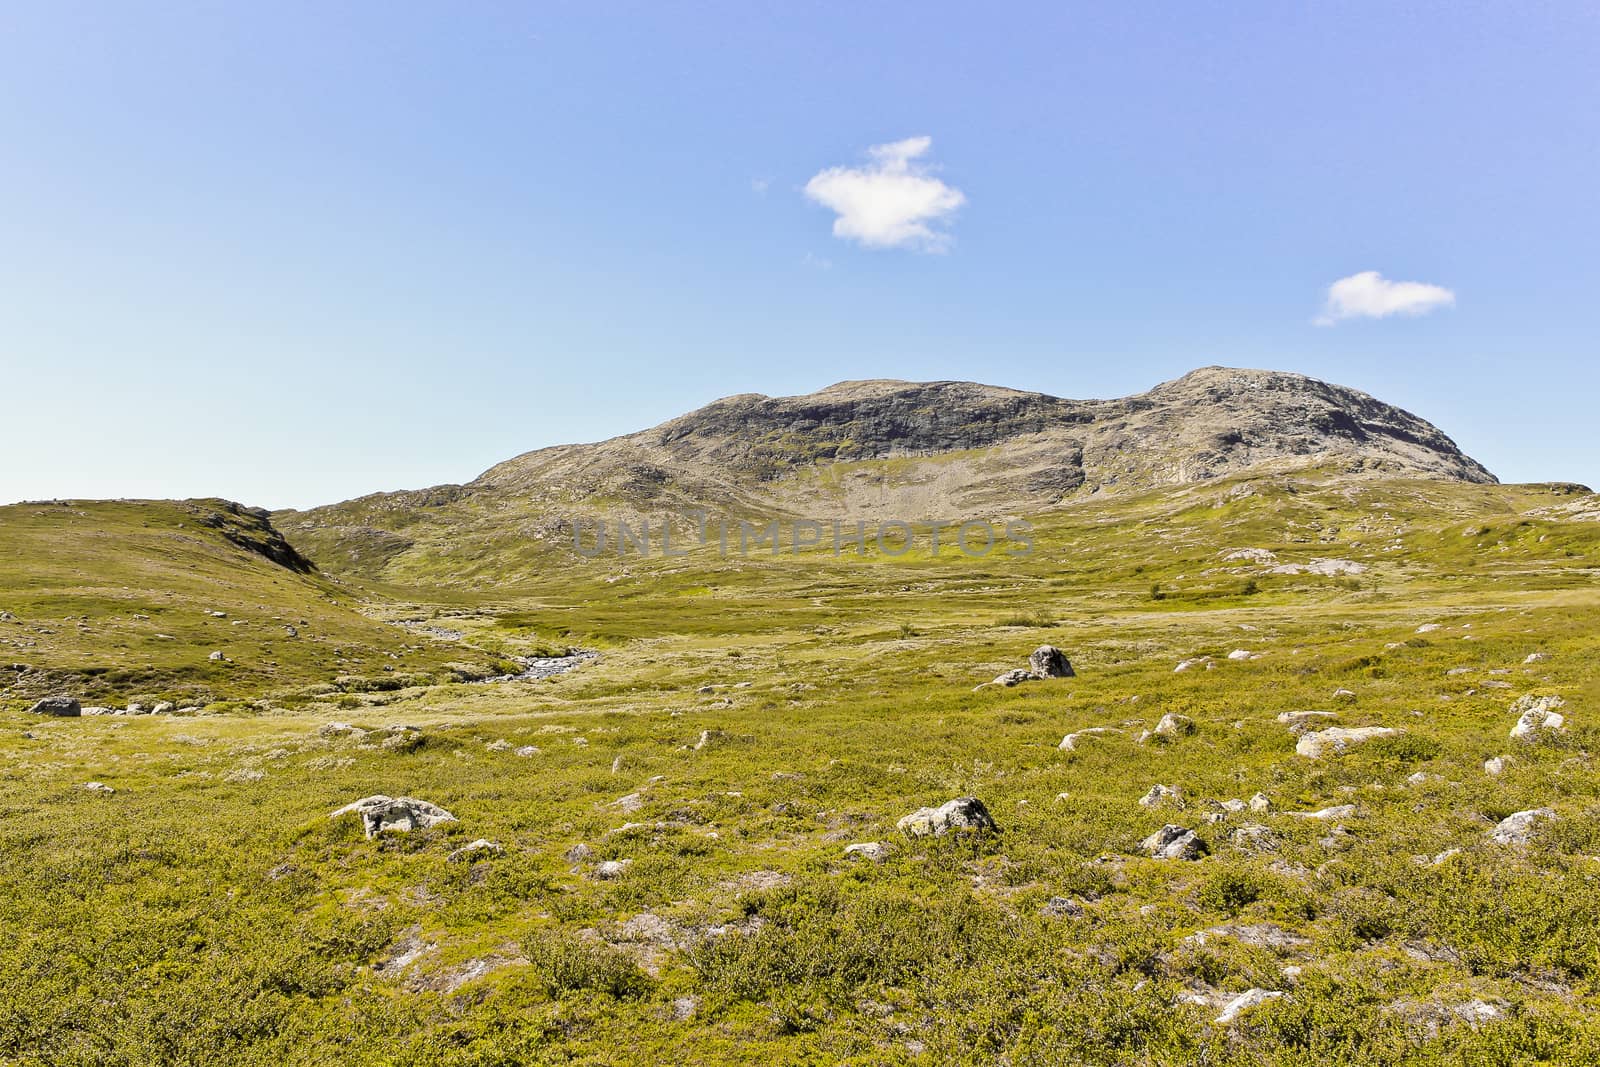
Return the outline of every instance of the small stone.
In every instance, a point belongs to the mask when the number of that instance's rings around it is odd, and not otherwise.
[[[1142,841],[1140,847],[1156,859],[1169,860],[1197,860],[1207,853],[1206,846],[1193,831],[1179,825],[1169,824]]]
[[[1541,823],[1555,821],[1560,817],[1550,808],[1538,808],[1515,813],[1500,821],[1489,833],[1490,839],[1497,844],[1522,846],[1530,843],[1533,834]]]
[[[528,758],[541,754],[541,750],[535,746],[531,745],[526,745],[516,749],[514,753],[517,757]]]
[[[1356,694],[1351,690],[1344,688],[1337,688],[1333,694],[1333,698],[1339,700],[1356,700]]]
[[[221,650],[210,652],[208,659],[214,662],[222,662],[226,660],[226,656]]]
[[[1503,774],[1513,762],[1512,757],[1508,756],[1495,756],[1485,761],[1483,768],[1486,773],[1494,778]]]
[[[848,845],[844,850],[845,855],[852,858],[866,859],[876,863],[881,863],[889,857],[889,849],[883,844],[876,842],[865,842]]]
[[[1286,996],[1281,991],[1270,991],[1258,988],[1253,988],[1229,1001],[1214,1021],[1216,1025],[1229,1025],[1246,1012],[1268,1001]]]
[[[564,859],[571,864],[580,864],[590,858],[593,850],[585,843],[577,843],[564,853]]]
[[[1159,720],[1154,730],[1154,735],[1165,738],[1177,738],[1191,735],[1196,732],[1196,725],[1193,720],[1186,716],[1174,713],[1167,713]]]
[[[115,794],[115,789],[103,783],[96,781],[86,782],[83,788],[90,792],[107,796]]]
[[[1522,662],[1526,665],[1547,661],[1550,657],[1545,653],[1539,652],[1535,652],[1528,655]]]
[[[612,880],[620,877],[625,874],[632,860],[610,860],[599,863],[594,869],[594,873],[597,878],[604,880]]]
[[[1175,787],[1158,784],[1153,786],[1138,802],[1141,807],[1154,807],[1159,805],[1168,804],[1180,808],[1185,807],[1181,791]]]
[[[1062,751],[1075,751],[1080,740],[1089,737],[1112,734],[1120,734],[1124,731],[1115,728],[1105,727],[1091,727],[1066,735],[1057,747]]]
[[[1269,797],[1263,793],[1258,792],[1251,797],[1248,805],[1250,810],[1256,812],[1265,812],[1271,809],[1272,803]]]
[[[1249,650],[1237,649],[1228,653],[1227,658],[1233,661],[1240,661],[1252,659],[1252,654]]]
[[[478,839],[449,853],[446,860],[453,862],[468,859],[484,858],[503,854],[504,850],[500,845],[487,839]]]

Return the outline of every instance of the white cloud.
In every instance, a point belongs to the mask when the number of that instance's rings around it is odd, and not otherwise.
[[[1417,316],[1455,304],[1455,294],[1447,288],[1420,282],[1397,282],[1386,279],[1377,271],[1364,271],[1338,280],[1329,286],[1323,312],[1313,321],[1320,326],[1330,326],[1342,320],[1361,317],[1381,318],[1397,315]]]
[[[870,163],[859,167],[830,167],[813,176],[803,189],[807,198],[836,212],[832,232],[837,238],[853,240],[868,248],[904,248],[935,253],[948,247],[950,237],[939,228],[966,202],[965,194],[928,173],[930,168],[920,160],[931,146],[931,137],[921,136],[869,148]]]
[[[768,190],[770,183],[770,179],[763,177],[759,177],[751,179],[751,187],[753,192],[759,196],[764,196]]]

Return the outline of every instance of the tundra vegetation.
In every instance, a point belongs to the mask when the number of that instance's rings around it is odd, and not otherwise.
[[[456,553],[409,557],[400,570],[338,565],[283,526],[322,571],[273,557],[266,519],[213,502],[13,505],[0,518],[0,893],[0,1062],[48,1065],[700,1063],[1495,1064],[1600,1062],[1599,509],[1569,488],[1368,477],[1311,469],[1089,499],[1032,514],[1031,556],[843,555],[581,559],[550,541],[460,537]],[[902,817],[964,796],[978,799],[998,829],[902,833]],[[1076,676],[978,688],[1047,643],[1066,652]],[[329,815],[360,800],[405,822],[411,797],[449,813],[367,835],[362,817]],[[59,693],[93,710],[171,705],[164,714],[30,715],[34,701]],[[575,648],[599,655],[547,678],[486,681]],[[1533,707],[1563,720],[1513,739],[1510,730]]]

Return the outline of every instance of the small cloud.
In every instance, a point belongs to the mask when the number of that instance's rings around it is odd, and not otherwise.
[[[951,237],[936,227],[944,223],[967,201],[963,193],[929,174],[929,166],[920,161],[931,146],[931,137],[922,136],[870,147],[868,151],[870,162],[860,167],[830,167],[813,176],[803,189],[807,198],[837,213],[832,229],[833,235],[872,248],[905,248],[929,253],[946,250]]]
[[[1340,279],[1329,286],[1323,311],[1313,322],[1319,326],[1331,326],[1342,320],[1353,318],[1383,318],[1395,315],[1418,316],[1455,304],[1455,294],[1447,288],[1420,282],[1397,282],[1386,279],[1377,271],[1365,271]]]
[[[770,179],[766,178],[753,178],[751,181],[751,188],[754,193],[759,196],[764,196],[770,187]]]
[[[808,251],[804,255],[801,261],[802,265],[808,267],[819,270],[830,270],[833,266],[833,262],[825,257],[817,256]]]

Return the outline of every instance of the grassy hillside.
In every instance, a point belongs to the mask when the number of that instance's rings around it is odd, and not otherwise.
[[[0,705],[23,706],[42,696],[64,692],[88,703],[170,702],[198,706],[235,698],[290,697],[299,689],[347,679],[416,674],[433,681],[453,660],[471,659],[485,672],[494,669],[487,657],[443,645],[363,614],[357,594],[320,573],[275,531],[264,515],[222,500],[27,503],[0,508],[0,647]]]
[[[374,619],[417,618],[485,654],[571,644],[599,650],[600,660],[548,680],[309,693],[255,715],[59,720],[0,715],[0,972],[0,1061],[36,1064],[996,1063],[1053,1064],[1583,1063],[1600,1057],[1600,810],[1594,755],[1600,740],[1600,525],[1567,488],[1336,479],[1330,474],[1219,482],[1034,515],[1032,557],[798,555],[585,560],[492,517],[369,584],[297,574],[235,555],[213,539],[180,548],[182,506],[104,505],[118,584],[6,564],[0,599],[21,618],[75,616],[154,657],[133,623],[166,593],[252,621],[306,616],[311,633],[344,619],[338,647],[396,651],[421,639]],[[369,841],[335,808],[373,793],[416,796],[448,809],[458,821]],[[1307,759],[1279,714],[1310,709],[1397,732],[1334,757]],[[1000,833],[918,840],[895,830],[900,816],[965,794],[984,801]],[[1047,641],[1067,651],[1079,677],[973,691]],[[1520,697],[1562,697],[1566,729],[1529,742],[1508,738]],[[41,560],[78,519],[40,509],[36,535],[7,508],[5,536]],[[1149,859],[1139,842],[1169,822],[1196,831],[1208,854],[1194,861]],[[1519,847],[1486,836],[1505,815],[1544,806],[1558,814]],[[180,645],[193,656],[224,634],[198,609]],[[1219,1025],[1224,1004],[1249,989],[1281,994]],[[1138,740],[1170,712],[1193,720],[1194,732]],[[334,673],[331,632],[301,671]],[[846,856],[848,844],[884,844],[883,862]],[[1182,802],[1141,806],[1154,785],[1177,789]],[[1065,752],[1064,734],[1107,728]],[[1229,810],[1260,792],[1269,810]],[[155,553],[160,577],[131,578]],[[503,851],[457,852],[482,837]]]

